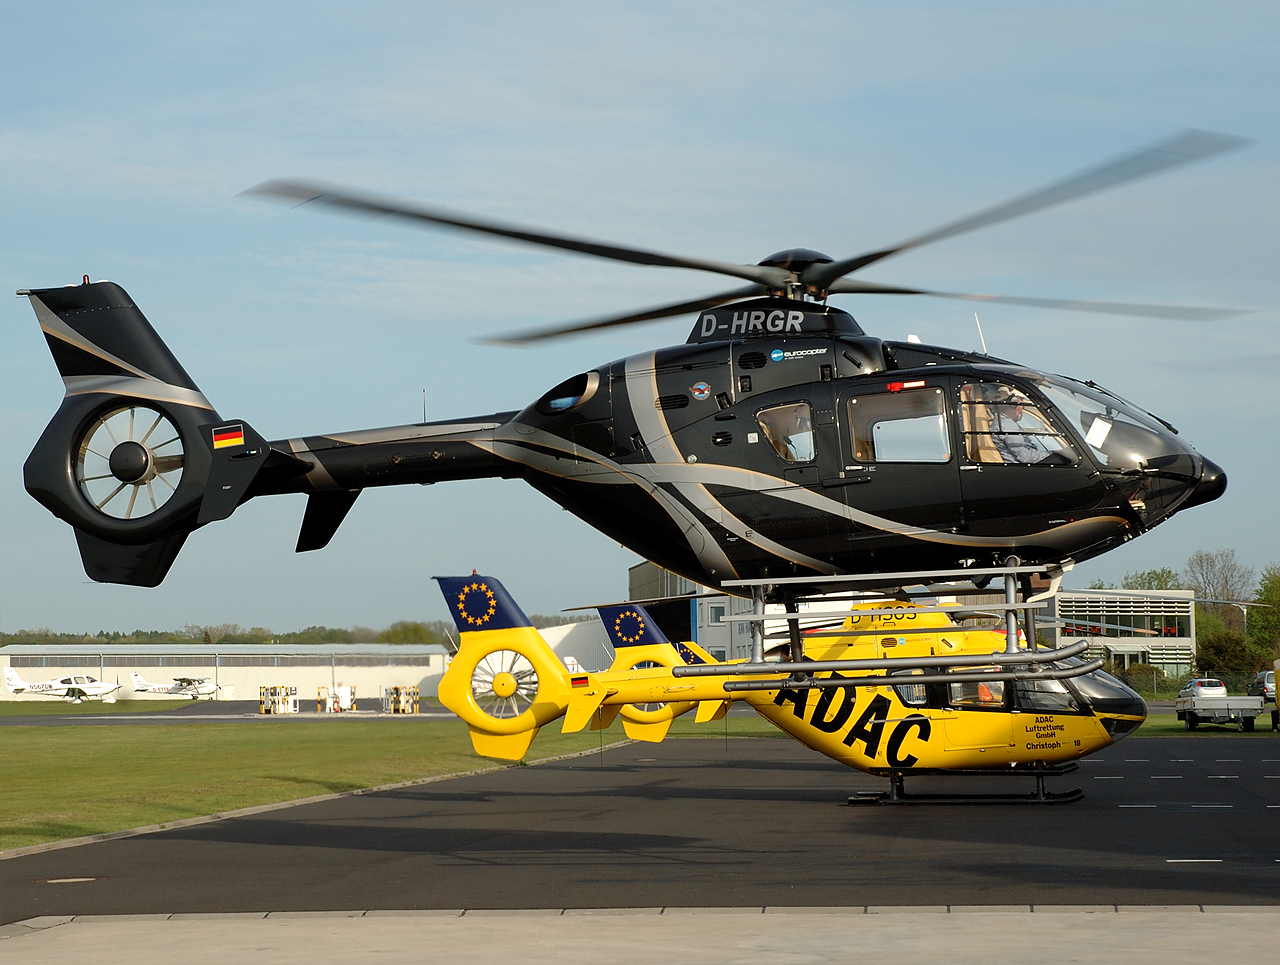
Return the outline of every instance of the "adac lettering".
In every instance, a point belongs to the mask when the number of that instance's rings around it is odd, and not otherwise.
[[[805,721],[815,729],[825,734],[836,734],[843,730],[853,715],[857,701],[857,688],[853,687],[821,688],[810,712],[809,689],[781,688],[773,700],[778,707],[790,702],[795,717]],[[842,738],[840,743],[852,748],[859,741],[863,743],[865,756],[874,759],[878,755],[892,708],[890,698],[875,693]],[[932,728],[931,721],[923,715],[914,714],[893,722],[885,748],[887,763],[894,767],[913,767],[919,759],[908,752],[903,754],[903,745],[911,735],[923,742],[928,742]],[[833,678],[841,679],[839,674],[831,674]]]
[[[1029,740],[1024,744],[1026,750],[1045,750],[1058,749],[1063,745],[1059,739],[1065,729],[1065,725],[1057,723],[1053,716],[1036,716],[1033,723],[1026,727]]]

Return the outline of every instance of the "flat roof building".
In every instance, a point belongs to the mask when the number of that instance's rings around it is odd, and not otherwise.
[[[420,644],[307,644],[287,646],[276,644],[81,644],[13,644],[0,648],[0,667],[8,666],[29,683],[77,673],[121,684],[120,699],[172,699],[172,695],[134,693],[131,674],[137,672],[150,683],[166,683],[179,676],[204,677],[219,686],[221,699],[258,699],[260,686],[293,686],[302,700],[311,698],[319,687],[355,686],[359,698],[377,698],[385,688],[417,685],[423,695],[435,696],[438,680],[445,670],[448,654],[443,646]],[[51,699],[29,694],[15,695],[0,687],[0,700]]]
[[[1134,664],[1149,664],[1174,677],[1192,672],[1195,660],[1195,610],[1192,590],[1091,590],[1062,590],[1053,601],[1053,615],[1065,625],[1051,629],[1055,644],[1060,646],[1080,640],[1089,642],[1089,657],[1100,657],[1126,668]]]

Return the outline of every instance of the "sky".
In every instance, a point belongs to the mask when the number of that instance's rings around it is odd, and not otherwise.
[[[569,375],[634,352],[684,341],[693,319],[680,318],[522,350],[482,345],[477,337],[662,303],[727,287],[711,275],[628,265],[248,199],[239,192],[272,177],[319,179],[553,230],[692,256],[753,264],[781,247],[809,246],[839,257],[890,244],[1190,126],[1255,138],[1251,148],[882,262],[859,278],[955,291],[1250,308],[1228,322],[1192,324],[986,305],[980,312],[990,353],[1101,384],[1167,419],[1230,476],[1227,494],[1076,570],[1069,585],[1182,563],[1196,549],[1234,548],[1248,566],[1280,562],[1275,415],[1280,399],[1280,42],[1280,8],[1268,3],[693,3],[139,3],[12,2],[6,5],[6,48],[0,71],[0,289],[39,288],[104,277],[124,286],[220,413],[279,438],[417,421],[441,419],[520,408]],[[432,576],[476,570],[499,577],[530,613],[624,598],[633,555],[518,481],[491,480],[366,491],[327,550],[294,554],[304,496],[262,498],[192,535],[165,583],[156,590],[94,584],[83,574],[72,531],[24,493],[21,465],[61,400],[62,386],[26,298],[0,299],[0,539],[0,631],[42,627],[75,632],[237,622],[283,630],[445,617]],[[970,303],[843,295],[833,300],[879,337],[977,348]]]

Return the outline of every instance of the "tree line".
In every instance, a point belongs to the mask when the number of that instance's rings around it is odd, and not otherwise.
[[[235,623],[212,625],[187,625],[177,630],[100,631],[85,633],[58,633],[46,628],[0,634],[0,646],[11,644],[101,645],[142,644],[218,645],[237,644],[266,644],[287,645],[361,643],[405,644],[438,644],[452,650],[457,640],[457,631],[450,621],[421,621],[401,620],[379,630],[367,627],[335,628],[317,625],[290,632],[279,633],[264,627],[245,628]],[[593,619],[585,616],[533,615],[529,620],[538,629]]]
[[[1191,589],[1196,596],[1196,671],[1202,675],[1244,675],[1271,668],[1280,653],[1280,564],[1265,566],[1260,572],[1239,562],[1233,549],[1193,552],[1182,571],[1164,567],[1125,574],[1120,588],[1138,590]],[[1095,580],[1089,589],[1117,589],[1114,585]]]

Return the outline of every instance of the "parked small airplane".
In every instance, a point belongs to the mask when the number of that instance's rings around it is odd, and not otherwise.
[[[194,700],[201,699],[214,699],[219,689],[217,685],[209,682],[209,678],[177,677],[169,684],[147,682],[139,673],[135,672],[131,674],[133,690],[137,693],[169,694],[188,697]]]
[[[27,683],[10,667],[5,667],[5,680],[8,690],[14,694],[31,693],[63,698],[77,704],[88,699],[99,699],[105,703],[115,703],[114,693],[120,689],[120,684],[100,681],[91,676],[79,674],[33,683]]]
[[[933,800],[1066,802],[1079,799],[1083,792],[1048,793],[1043,778],[1075,770],[1076,760],[1121,740],[1144,722],[1147,710],[1139,694],[1077,655],[1087,648],[1084,641],[1057,649],[1009,647],[1006,636],[987,628],[962,626],[952,618],[974,615],[961,604],[924,605],[896,600],[857,603],[837,613],[842,622],[795,635],[790,652],[801,657],[785,663],[785,646],[757,661],[720,663],[694,642],[670,643],[643,607],[635,603],[598,607],[617,656],[608,671],[581,674],[567,670],[497,579],[476,575],[437,578],[460,633],[460,646],[438,688],[442,704],[467,722],[476,753],[503,759],[522,759],[540,728],[563,716],[563,733],[606,728],[621,714],[628,738],[661,742],[675,718],[696,708],[695,723],[722,719],[732,702],[739,699],[797,741],[848,766],[890,779],[890,792],[859,797],[894,802]],[[908,774],[1023,775],[1036,777],[1037,791],[1027,794],[905,796],[902,779]]]

